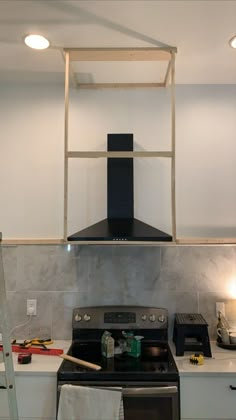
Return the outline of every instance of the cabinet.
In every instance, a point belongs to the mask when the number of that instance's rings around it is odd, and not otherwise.
[[[22,374],[15,376],[17,401],[18,405],[19,419],[22,420],[35,420],[33,419],[42,420],[46,419],[49,420],[56,420],[56,406],[57,386],[56,375],[42,374],[32,375]],[[5,390],[0,390],[0,420],[10,420],[7,397]],[[3,377],[1,373],[0,378],[0,384]]]
[[[218,376],[185,376],[180,378],[180,390],[181,412],[181,420],[205,420],[209,419],[214,420],[236,420],[236,374],[232,375],[225,375],[223,374]]]

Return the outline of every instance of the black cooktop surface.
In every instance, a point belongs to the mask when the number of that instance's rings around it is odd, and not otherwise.
[[[98,371],[90,370],[65,359],[58,371],[58,380],[66,380],[70,381],[77,380],[81,381],[84,380],[135,380],[174,380],[178,378],[178,372],[170,350],[167,343],[158,343],[154,342],[142,343],[141,356],[137,358],[132,357],[125,353],[116,355],[112,358],[106,358],[101,355],[101,346],[100,342],[82,342],[78,343],[73,343],[67,353],[72,356],[101,366],[102,370]]]

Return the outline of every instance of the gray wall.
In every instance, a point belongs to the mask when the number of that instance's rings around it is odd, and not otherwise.
[[[236,324],[236,300],[232,298],[236,281],[236,246],[162,246],[158,247],[136,246],[72,246],[69,253],[67,246],[19,245],[19,246],[3,246],[3,257],[8,299],[11,317],[11,327],[27,322],[26,309],[26,298],[36,298],[38,305],[38,314],[29,324],[14,331],[13,336],[17,338],[27,338],[37,335],[44,336],[50,336],[54,339],[69,339],[71,335],[71,324],[72,308],[78,306],[117,304],[122,305],[141,305],[165,307],[169,310],[170,318],[170,335],[172,330],[175,312],[201,312],[209,324],[211,337],[214,337],[216,320],[215,313],[215,301],[224,301],[226,305],[226,315],[232,324]]]

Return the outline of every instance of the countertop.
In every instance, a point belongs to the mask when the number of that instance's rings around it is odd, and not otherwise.
[[[17,359],[18,353],[13,353],[13,359],[15,374],[16,376],[20,374],[29,375],[56,375],[58,369],[63,360],[61,357],[57,356],[32,354],[32,362],[29,364],[18,364]],[[50,348],[58,348],[63,349],[64,353],[67,353],[71,343],[71,341],[59,340],[55,340],[53,344],[47,347]],[[0,375],[4,370],[4,364],[0,362]]]
[[[190,352],[185,352],[183,356],[175,357],[175,346],[172,342],[170,345],[175,361],[179,371],[180,376],[193,376],[197,375],[206,376],[227,376],[236,375],[236,350],[231,350],[223,349],[217,346],[215,341],[211,341],[212,358],[204,357],[204,365],[193,365],[189,360],[191,354],[195,353],[194,351]]]
[[[218,347],[215,342],[211,341],[212,358],[204,357],[204,365],[194,365],[190,363],[189,358],[195,352],[185,352],[184,356],[175,357],[175,345],[171,342],[169,343],[176,363],[180,374],[180,376],[192,376],[196,375],[207,376],[220,376],[218,375],[227,376],[236,375],[236,350],[226,350]],[[62,358],[58,356],[49,356],[32,354],[32,363],[24,365],[17,364],[17,353],[13,353],[13,358],[15,373],[17,375],[21,374],[28,375],[56,375],[58,368],[62,362]],[[60,340],[54,341],[54,345],[50,345],[50,348],[62,348],[66,354],[70,346],[71,341]],[[0,375],[4,370],[4,364],[0,362]]]

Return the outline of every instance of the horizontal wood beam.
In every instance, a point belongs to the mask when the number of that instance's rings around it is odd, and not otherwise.
[[[7,239],[2,241],[2,245],[9,245],[13,246],[22,245],[73,245],[121,245],[125,246],[132,245],[137,245],[150,246],[157,245],[155,246],[162,245],[172,245],[176,243],[170,242],[162,242],[150,241],[152,242],[146,241],[91,241],[65,241],[62,239],[54,240],[44,239],[15,239],[17,240],[12,239],[8,240]]]
[[[42,239],[44,238],[36,239],[26,239],[6,239],[2,240],[1,245],[10,245],[14,246],[21,245],[69,245],[67,244],[76,245],[121,245],[125,246],[131,245],[154,246],[164,245],[168,246],[189,245],[231,245],[236,244],[236,238],[180,238],[175,241],[170,242],[144,241],[81,241],[65,241],[62,239]]]
[[[145,157],[165,157],[169,158],[173,156],[171,151],[135,151],[131,152],[123,151],[125,152],[120,151],[118,152],[96,151],[71,151],[67,152],[67,157],[70,158],[124,158]]]
[[[165,83],[164,82],[156,83],[152,82],[154,83],[77,83],[76,87],[80,89],[89,89],[118,88],[158,88],[165,87]]]
[[[2,240],[2,245],[57,245],[65,243],[66,242],[62,239],[47,239],[39,238],[31,239],[27,239],[21,238],[23,239],[6,239]]]
[[[177,50],[174,46],[173,48],[65,48],[64,51],[68,51],[70,55],[70,61],[166,61],[170,60],[171,56],[171,52],[177,52]]]
[[[176,241],[177,244],[188,245],[212,245],[231,244],[236,244],[236,238],[225,238],[221,237],[223,238],[178,238]]]

